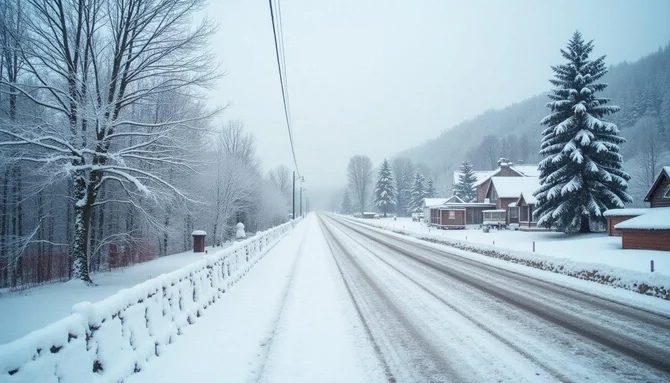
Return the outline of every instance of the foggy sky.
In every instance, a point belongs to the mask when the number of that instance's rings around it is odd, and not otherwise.
[[[308,189],[317,190],[344,186],[346,182],[346,163],[353,154],[369,155],[376,167],[383,158],[436,137],[442,131],[489,108],[500,108],[548,90],[552,65],[563,63],[559,49],[564,47],[574,31],[578,28],[587,40],[595,39],[595,55],[607,54],[607,65],[636,60],[670,42],[670,0],[624,1],[480,1],[416,0],[395,1],[367,0],[281,0],[289,95],[298,164]],[[207,14],[221,25],[213,47],[227,74],[219,82],[211,100],[220,104],[233,103],[220,120],[239,119],[256,137],[258,150],[265,170],[280,164],[293,166],[283,113],[268,2],[264,0],[213,0]]]

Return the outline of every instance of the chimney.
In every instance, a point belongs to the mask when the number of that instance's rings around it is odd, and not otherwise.
[[[500,158],[497,163],[498,163],[499,168],[508,168],[509,166],[509,164],[508,159],[504,158]]]

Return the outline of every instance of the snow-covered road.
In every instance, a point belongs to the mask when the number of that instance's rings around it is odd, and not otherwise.
[[[256,267],[160,356],[127,382],[316,382],[571,381],[615,382],[620,381],[670,381],[670,316],[650,309],[631,307],[530,276],[450,254],[447,248],[377,230],[334,216],[311,214],[269,253]]]

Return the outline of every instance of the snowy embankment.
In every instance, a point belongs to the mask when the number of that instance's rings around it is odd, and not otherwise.
[[[96,286],[87,286],[77,281],[70,281],[63,283],[49,283],[21,291],[8,292],[0,295],[0,313],[12,313],[0,316],[0,344],[8,343],[69,315],[74,304],[84,301],[94,302],[105,299],[122,289],[126,289],[163,274],[168,273],[205,258],[207,253],[195,253],[191,251],[164,256],[153,260],[128,266],[123,268],[92,274]],[[207,251],[211,254],[223,249],[225,247],[207,247]],[[233,243],[226,243],[225,249]]]
[[[533,239],[524,241],[510,240],[510,236],[529,237],[540,235],[562,235],[558,233],[521,232],[505,230],[483,234],[481,230],[449,231],[430,229],[423,224],[402,220],[397,221],[383,220],[368,220],[356,219],[357,222],[432,242],[449,246],[454,248],[535,268],[629,290],[639,293],[664,299],[670,301],[670,276],[666,266],[670,265],[670,253],[657,251],[615,250],[628,257],[610,263],[604,255],[610,254],[614,249],[608,248],[610,241],[621,240],[617,237],[607,237],[607,242],[598,246],[590,246],[584,241],[577,239],[571,240],[567,237],[560,241],[541,243],[542,248],[532,252]],[[663,272],[647,272],[639,270],[640,263],[650,265],[643,260],[651,254],[654,254],[658,264],[662,265]],[[487,237],[491,245],[477,242]],[[532,251],[519,250],[520,245]],[[544,254],[544,250],[555,255],[552,256]],[[503,242],[511,248],[500,246]],[[592,258],[603,262],[592,262]],[[470,237],[474,240],[459,239]],[[639,261],[640,256],[644,262]],[[578,260],[584,258],[589,260]]]
[[[60,382],[64,383],[119,382],[140,369],[153,357],[158,355],[182,333],[184,327],[195,322],[209,306],[219,300],[224,292],[246,274],[251,267],[295,225],[294,221],[266,231],[170,273],[151,279],[96,303],[83,302],[74,306],[71,315],[11,343],[0,346],[0,382]]]

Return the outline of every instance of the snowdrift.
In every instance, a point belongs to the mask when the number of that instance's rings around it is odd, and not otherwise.
[[[236,282],[298,222],[292,221],[249,238],[182,268],[121,291],[106,299],[95,303],[83,302],[74,306],[71,315],[11,343],[0,346],[0,382],[82,383],[105,382],[121,382],[131,374],[140,371],[153,357],[160,356],[163,349],[173,343],[184,327],[192,324]]]
[[[356,221],[379,229],[388,230],[400,234],[435,243],[449,246],[458,250],[453,251],[456,255],[468,256],[467,252],[479,254],[539,269],[615,287],[630,290],[642,294],[670,300],[670,278],[666,275],[658,273],[644,273],[615,267],[600,263],[592,263],[580,262],[570,259],[560,259],[535,253],[505,249],[493,246],[454,239],[449,239],[439,236],[425,234],[396,228],[392,229],[367,221],[357,220]]]

